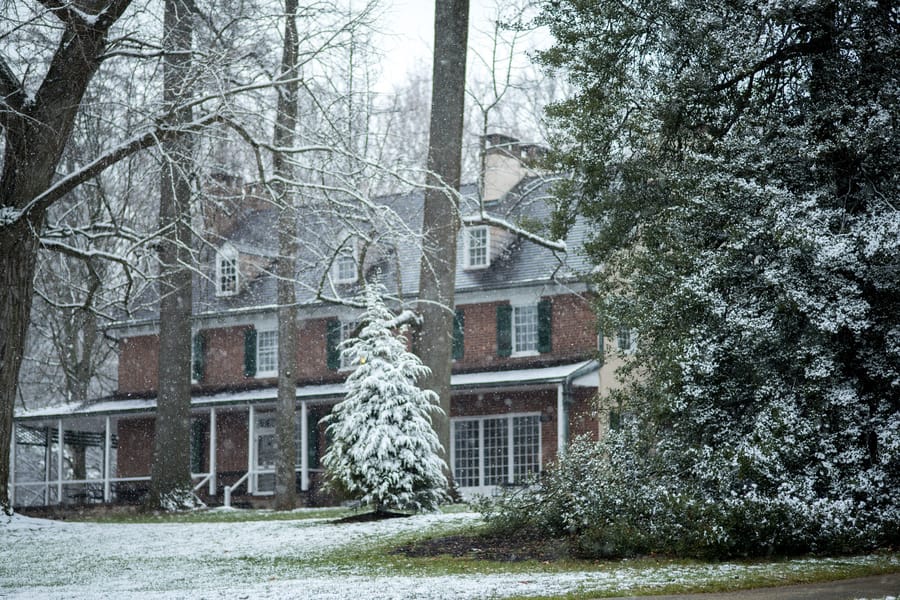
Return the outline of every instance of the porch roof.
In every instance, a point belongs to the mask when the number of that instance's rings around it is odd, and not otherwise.
[[[597,387],[599,368],[597,361],[590,360],[569,364],[539,368],[454,374],[451,379],[452,389],[462,391],[490,388],[497,389],[513,387],[519,388],[563,383],[567,381],[575,387]],[[103,399],[86,404],[63,404],[31,410],[15,410],[15,421],[26,421],[73,417],[85,417],[154,412],[156,405],[156,398],[136,399]],[[277,387],[216,393],[207,395],[193,394],[191,401],[193,408],[242,405],[277,400]],[[342,383],[323,384],[298,386],[296,395],[299,400],[324,401],[337,399],[344,395],[346,386]]]

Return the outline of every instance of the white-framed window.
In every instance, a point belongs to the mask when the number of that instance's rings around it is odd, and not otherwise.
[[[341,329],[340,342],[342,343],[352,337],[359,325],[359,321],[341,321]],[[340,361],[340,369],[351,369],[353,365],[346,355],[342,353]]]
[[[470,269],[475,269],[490,267],[490,256],[489,252],[490,234],[488,226],[473,226],[464,228],[464,254],[465,268]]]
[[[541,472],[541,436],[540,413],[517,414],[451,418],[451,459],[455,482],[461,488],[466,488],[472,492],[497,486],[525,483],[532,475]]]
[[[357,264],[358,264],[355,247],[350,240],[338,252],[332,267],[332,280],[338,284],[346,284],[355,283],[358,278]]]
[[[257,368],[256,377],[269,377],[277,375],[278,365],[278,339],[277,330],[262,330],[257,332],[257,357],[256,366]]]
[[[231,246],[226,244],[216,253],[216,293],[220,296],[229,296],[238,293],[239,277],[238,252]]]
[[[538,309],[537,304],[533,305],[513,306],[511,334],[512,334],[512,349],[513,355],[524,355],[537,353],[538,349]]]
[[[625,328],[620,328],[617,333],[617,347],[619,351],[625,354],[632,354],[636,349],[636,341],[637,335],[635,329]]]

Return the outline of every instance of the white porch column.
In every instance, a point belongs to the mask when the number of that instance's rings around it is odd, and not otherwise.
[[[567,432],[566,421],[568,417],[566,411],[564,393],[564,386],[561,382],[557,387],[557,451],[558,457],[562,457],[565,453],[566,449],[566,430]]]
[[[17,425],[14,421],[12,424],[12,430],[9,459],[9,479],[8,500],[11,508],[15,503],[15,492],[16,450],[16,429]]]
[[[249,407],[248,421],[248,471],[249,475],[247,481],[247,488],[249,495],[254,492],[255,479],[254,474],[256,461],[255,458],[256,453],[255,442],[255,409],[252,403]]]
[[[63,504],[63,472],[64,450],[64,436],[63,423],[62,419],[58,419],[57,423],[58,435],[58,449],[57,464],[57,504]]]
[[[217,452],[216,409],[211,406],[209,420],[210,433],[209,452],[209,496],[215,496],[217,487],[217,471],[216,456]]]
[[[104,477],[103,498],[105,503],[111,502],[111,446],[112,448],[111,418],[106,415],[105,422],[104,455],[104,465],[103,469]]]
[[[301,491],[309,491],[309,467],[308,450],[309,446],[308,425],[308,407],[306,401],[301,401],[301,415],[300,426],[301,430],[300,434],[301,442]]]
[[[51,443],[52,437],[51,429],[48,425],[45,429],[45,440],[44,463],[44,504],[45,506],[49,505],[49,489],[52,454]]]

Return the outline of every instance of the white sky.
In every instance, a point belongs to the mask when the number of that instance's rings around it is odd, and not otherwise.
[[[434,0],[383,0],[384,11],[378,27],[385,33],[375,42],[383,49],[385,55],[381,64],[382,77],[377,87],[378,92],[390,92],[394,85],[404,81],[408,72],[415,71],[430,74],[434,32]],[[470,0],[469,27],[469,49],[490,53],[490,40],[486,32],[492,30],[492,22],[496,17],[498,3],[506,9],[516,3],[509,0]],[[472,63],[470,55],[470,68]]]

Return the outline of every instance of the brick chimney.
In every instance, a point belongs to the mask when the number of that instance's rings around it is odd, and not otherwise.
[[[537,171],[535,165],[547,152],[544,147],[534,144],[526,144],[512,137],[497,133],[493,133],[484,136],[484,167],[482,197],[485,202],[491,202],[500,199],[525,177],[536,175]]]

